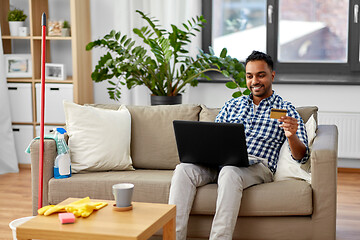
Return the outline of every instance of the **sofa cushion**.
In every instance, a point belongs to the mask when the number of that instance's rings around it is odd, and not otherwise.
[[[304,106],[302,107],[296,107],[296,109],[302,118],[305,124],[311,116],[313,116],[317,125],[318,121],[318,117],[317,115],[318,111],[318,107],[314,106]]]
[[[134,171],[121,171],[99,172],[83,173],[73,174],[72,178],[62,179],[50,179],[48,196],[49,198],[49,204],[56,204],[69,197],[75,197],[82,198],[88,196],[94,199],[101,199],[114,200],[111,190],[111,185],[119,183],[133,183],[135,186],[133,196],[133,201],[161,203],[167,203],[168,200],[173,170],[156,170],[138,169]],[[288,180],[284,181],[268,183],[254,186],[244,190],[241,208],[239,214],[242,216],[277,216],[310,215],[312,212],[312,190],[310,184],[303,181],[295,180]],[[191,214],[209,215],[213,215],[215,212],[217,193],[217,184],[209,184],[198,188]]]
[[[116,110],[101,109],[88,106],[83,106],[70,102],[64,101],[64,108],[66,119],[66,126],[69,138],[69,143],[72,165],[72,172],[76,173],[80,171],[96,171],[119,170],[133,170],[130,154],[131,119],[130,114],[126,107],[122,106]]]
[[[222,109],[220,108],[209,108],[202,104],[201,107],[201,111],[199,115],[199,121],[201,121],[214,122],[216,117],[220,111]]]
[[[311,215],[313,210],[312,205],[312,190],[311,185],[304,181],[296,180],[288,180],[284,181],[267,183],[253,186],[244,190],[239,215],[242,216],[286,216]],[[198,189],[191,213],[194,214],[211,215],[215,214],[216,201],[217,195],[217,184],[208,184]]]
[[[173,128],[173,120],[186,120],[199,121],[199,113],[201,109],[199,105],[161,105],[159,106],[127,106],[130,112],[132,121],[131,144],[131,154],[133,162],[133,166],[136,168],[149,169],[174,169],[179,162],[179,160]]]
[[[119,171],[97,172],[93,172],[73,174],[71,178],[63,179],[59,179],[51,178],[49,181],[49,189],[48,194],[49,200],[49,204],[56,204],[64,200],[69,197],[74,197],[81,198],[89,196],[92,199],[97,199],[114,200],[114,197],[112,193],[112,185],[119,183],[133,183],[134,185],[133,201],[160,203],[167,203],[169,195],[169,192],[173,170],[146,170],[138,169],[134,171]]]

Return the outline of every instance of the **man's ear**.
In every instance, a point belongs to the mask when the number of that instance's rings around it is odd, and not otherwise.
[[[272,82],[274,82],[275,72],[276,71],[272,71]]]

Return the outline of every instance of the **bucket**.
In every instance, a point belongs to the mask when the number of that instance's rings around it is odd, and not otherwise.
[[[18,226],[35,217],[36,216],[28,216],[30,217],[25,217],[13,220],[13,221],[9,223],[9,227],[11,228],[13,236],[13,240],[17,240],[16,229]]]

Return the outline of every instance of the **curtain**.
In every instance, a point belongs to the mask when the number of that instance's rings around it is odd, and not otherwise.
[[[141,41],[132,31],[133,27],[142,28],[146,23],[135,10],[140,10],[151,17],[158,19],[160,25],[169,30],[171,29],[171,23],[183,29],[182,24],[193,17],[201,15],[201,0],[105,0],[101,1],[93,0],[91,2],[92,40],[102,37],[113,29],[120,31],[124,35],[126,35],[141,43]],[[120,103],[131,105],[150,105],[150,92],[145,86],[137,86],[129,91],[125,86],[121,90],[122,94]],[[105,83],[96,83],[94,87],[95,103],[111,103],[106,88],[109,84]],[[190,55],[195,57],[201,47],[201,33],[198,33],[189,46]],[[92,54],[93,68],[105,51],[100,49],[93,49]],[[187,103],[188,97],[186,93],[183,96],[183,103]]]
[[[9,97],[7,87],[5,72],[5,63],[2,42],[0,45],[0,139],[0,174],[15,172],[19,172],[18,166],[18,162],[16,154],[14,136],[13,137],[11,118]],[[1,38],[1,26],[0,28],[0,40]]]

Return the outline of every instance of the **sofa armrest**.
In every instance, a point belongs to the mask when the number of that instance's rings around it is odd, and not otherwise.
[[[313,144],[311,156],[311,171],[312,179],[311,183],[313,191],[313,213],[312,217],[314,221],[314,225],[313,229],[314,233],[314,239],[336,239],[336,210],[337,188],[337,165],[338,143],[338,131],[336,125],[319,125],[316,137]],[[328,232],[328,236],[324,237],[324,232]]]
[[[53,177],[53,171],[54,161],[57,155],[56,144],[54,140],[50,139],[44,139],[44,148],[43,171],[43,200],[42,202],[43,206],[48,205],[48,184],[49,180]],[[39,167],[39,146],[40,140],[36,140],[32,142],[30,147],[31,157],[31,165],[32,187],[32,199],[33,215],[37,215],[38,203]]]

